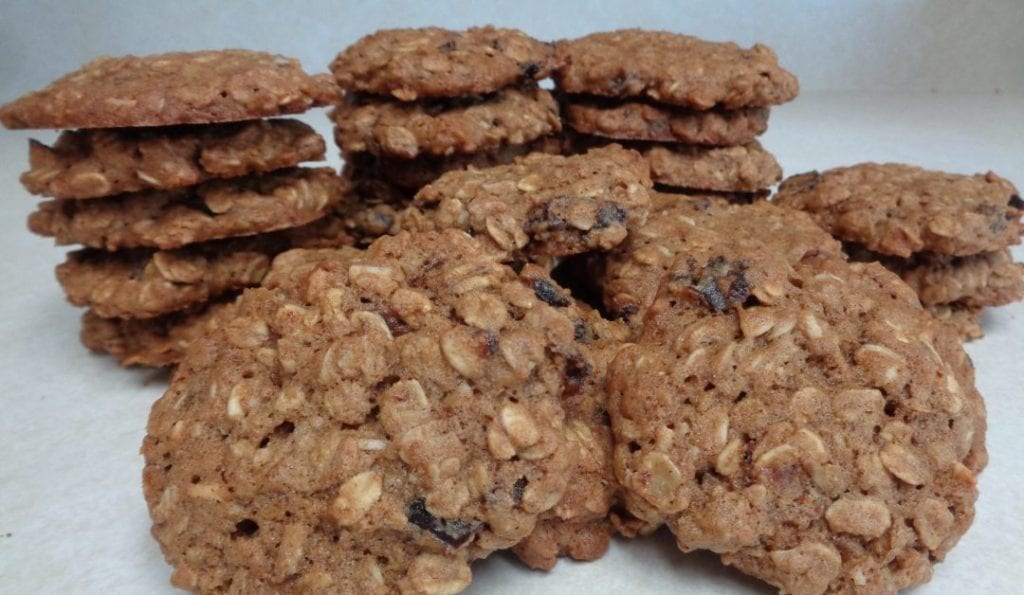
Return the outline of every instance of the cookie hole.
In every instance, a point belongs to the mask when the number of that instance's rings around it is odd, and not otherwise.
[[[710,382],[706,383],[703,389],[705,392],[709,392],[714,390],[716,388],[715,384],[714,384]]]
[[[235,531],[231,533],[231,538],[233,539],[253,537],[259,529],[259,525],[252,519],[245,519],[235,524]]]
[[[289,420],[285,420],[285,421],[276,426],[273,431],[273,435],[276,437],[282,438],[287,436],[294,432],[295,428],[295,424]]]
[[[270,440],[269,436],[263,438],[258,445],[258,448],[262,449],[266,447],[269,444]]]
[[[632,441],[628,443],[628,448],[631,453],[635,453],[641,449],[641,447],[636,441]]]
[[[227,91],[223,90],[222,89],[219,94],[221,98],[227,98],[229,94],[228,93]]]
[[[948,420],[948,427],[949,429],[953,429],[954,425],[954,421],[955,420],[952,419]]]
[[[897,406],[896,402],[894,400],[890,400],[885,403],[884,410],[883,408],[885,414],[890,417],[894,417],[896,412]]]
[[[747,391],[741,391],[734,399],[734,404],[739,403],[746,399],[747,395]]]
[[[201,481],[201,477],[198,475],[193,475],[190,480],[190,481],[193,485],[197,484]]]

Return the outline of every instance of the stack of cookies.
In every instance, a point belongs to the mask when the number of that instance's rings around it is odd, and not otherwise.
[[[167,366],[179,361],[184,347],[218,308],[232,299],[234,292],[260,283],[274,254],[297,245],[347,243],[341,222],[326,217],[344,196],[344,184],[331,168],[297,168],[301,162],[322,159],[326,143],[308,125],[292,119],[261,119],[337,102],[337,88],[326,78],[307,75],[296,61],[262,52],[227,50],[97,59],[38,92],[27,94],[0,109],[0,119],[6,127],[66,129],[52,146],[30,141],[30,170],[21,177],[25,187],[34,194],[52,197],[29,216],[29,229],[38,234],[55,238],[58,245],[81,244],[57,269],[57,277],[72,304],[89,307],[83,319],[82,341],[91,348],[111,353],[126,365]]]
[[[554,78],[564,104],[563,115],[569,130],[567,150],[574,151],[617,140],[643,153],[651,165],[652,177],[661,191],[689,193],[718,192],[734,200],[745,201],[767,196],[769,187],[781,180],[781,169],[773,156],[754,139],[767,129],[769,106],[793,100],[799,90],[795,76],[780,67],[773,51],[760,44],[746,50],[732,43],[715,43],[680,34],[632,29],[590,35],[557,43]]]
[[[981,316],[983,307],[1003,305],[1024,298],[1024,265],[1014,262],[1008,246],[1019,243],[1024,202],[1013,184],[991,172],[969,176],[927,170],[910,165],[865,163],[858,165],[796,175],[783,182],[774,201],[781,205],[807,211],[819,225],[844,242],[845,249],[853,260],[877,261],[897,274],[917,292],[921,302],[937,317],[950,322],[965,340],[982,337]]]
[[[330,67],[338,84],[345,92],[343,103],[332,112],[336,140],[346,164],[344,175],[354,183],[364,208],[356,214],[355,230],[373,238],[386,228],[388,213],[408,202],[416,191],[446,171],[509,163],[514,157],[547,147],[550,152],[558,152],[558,144],[551,138],[561,130],[557,104],[552,95],[536,83],[551,73],[553,47],[516,30],[486,26],[458,32],[437,28],[383,30],[365,37],[339,54]]]

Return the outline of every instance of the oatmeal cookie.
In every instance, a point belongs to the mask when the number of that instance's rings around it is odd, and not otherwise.
[[[1011,244],[1019,243],[1021,231],[1020,219],[1024,209],[1024,203],[1011,183],[991,172],[985,174],[961,175],[923,169],[911,165],[865,163],[821,172],[811,172],[791,177],[782,183],[774,200],[778,204],[808,212],[825,229],[841,240],[855,242],[874,252],[908,258],[912,253],[924,251],[960,256],[1000,250]]]
[[[325,141],[311,127],[297,120],[277,119],[223,124],[161,128],[97,129],[62,132],[52,148],[34,140],[30,141],[30,169],[19,178],[30,193],[62,199],[87,199],[149,189],[169,189],[193,185],[215,178],[228,178],[267,172],[325,158]]]
[[[969,306],[998,306],[1021,300],[1024,296],[1024,264],[1014,262],[1009,249],[966,256],[951,256],[925,252],[914,254],[910,259],[906,259],[876,254],[854,245],[844,247],[853,260],[864,262],[877,261],[901,277],[918,295],[923,305],[928,306],[956,302]]]
[[[644,156],[650,164],[652,180],[660,185],[697,190],[749,193],[758,193],[782,180],[782,170],[773,155],[762,148],[757,141],[745,145],[728,147],[705,147],[690,145],[661,145],[653,144],[641,149]]]
[[[175,250],[159,251],[141,249],[112,252],[93,249],[74,250],[56,270],[56,275],[71,304],[90,307],[94,314],[106,318],[149,318],[183,309],[207,301],[220,294],[259,285],[269,268],[274,255],[293,247],[338,247],[355,243],[340,219],[328,217],[302,227],[244,238],[222,240],[186,246]]]
[[[701,145],[729,146],[749,143],[766,130],[768,125],[769,109],[762,107],[743,108],[732,110],[689,110],[668,105],[642,101],[616,101],[588,96],[571,96],[566,100],[565,113],[566,122],[575,132],[619,140],[671,142]]]
[[[180,362],[190,344],[214,329],[222,322],[231,319],[230,309],[233,295],[207,304],[153,318],[131,320],[101,317],[91,309],[82,315],[80,338],[83,345],[95,352],[108,354],[114,357],[124,366],[140,366],[158,368],[173,366]]]
[[[28,220],[29,229],[40,235],[54,237],[58,245],[77,243],[90,247],[108,250],[138,247],[152,247],[166,250],[215,239],[256,234],[302,225],[323,217],[345,197],[347,191],[343,181],[331,168],[297,168],[277,171],[257,177],[210,181],[197,186],[165,191],[144,191],[85,201],[69,200],[43,202]]]
[[[729,237],[739,246],[749,245],[752,252],[761,246],[765,237],[771,238],[773,253],[790,264],[797,262],[808,252],[817,251],[840,257],[842,247],[804,215],[790,213],[766,203],[747,205],[731,205],[720,197],[704,195],[672,195],[656,192],[653,196],[651,212],[645,223],[632,229],[626,241],[608,256],[600,280],[605,306],[612,315],[625,319],[634,328],[639,328],[667,272],[674,262],[694,250],[694,246]]]
[[[435,27],[382,30],[362,38],[339,54],[330,66],[338,84],[345,90],[392,96],[402,101],[412,101],[423,98],[486,94],[527,81],[545,79],[551,72],[553,53],[551,45],[538,41],[518,30],[484,26],[461,31],[452,31]]]
[[[556,136],[541,138],[529,143],[514,145],[503,145],[493,150],[463,155],[436,156],[422,155],[415,159],[408,159],[386,156],[375,156],[368,153],[343,153],[343,160],[362,174],[386,181],[390,184],[414,192],[434,181],[446,172],[473,169],[483,169],[511,163],[517,158],[533,153],[561,154],[563,150],[563,142]],[[340,146],[343,141],[335,129],[335,140]]]
[[[796,263],[776,251],[776,235],[794,233],[787,225],[775,234],[762,234],[758,241],[737,242],[735,231],[694,244],[670,268],[635,343],[622,349],[609,372],[609,407],[614,432],[616,472],[624,487],[628,511],[650,523],[667,523],[682,550],[707,549],[721,554],[724,562],[790,593],[892,592],[930,580],[933,563],[941,561],[972,523],[977,479],[986,462],[984,404],[975,387],[970,361],[950,329],[928,316],[903,281],[876,263],[849,263],[831,254],[812,250]],[[776,219],[789,223],[793,216],[776,207]]]
[[[671,32],[628,29],[592,34],[578,39],[558,41],[555,52],[556,67],[553,75],[559,88],[571,94],[586,94],[619,98],[643,97],[659,102],[701,110],[716,108],[732,109],[774,105],[790,101],[798,94],[797,78],[779,66],[776,56],[770,48],[760,44],[744,49],[733,43],[717,43]]]
[[[642,224],[647,214],[651,184],[646,165],[638,153],[613,145],[570,157],[532,153],[510,165],[486,169],[449,172],[417,193],[413,204],[424,212],[424,228],[460,228],[490,239],[499,249],[509,253],[524,251],[537,255],[564,256],[592,250],[609,250],[624,240],[629,226]]]
[[[26,94],[0,108],[0,123],[9,128],[106,128],[200,124],[254,119],[303,112],[312,107],[338,103],[341,94],[328,75],[311,76],[303,71],[298,61],[278,55],[239,49],[177,52],[145,56],[100,57],[57,80],[44,89]]]
[[[561,127],[557,103],[549,92],[534,86],[530,88],[506,88],[490,96],[469,101],[449,100],[409,103],[349,95],[344,103],[331,113],[339,145],[347,153],[368,152],[375,155],[386,155],[410,160],[422,155],[443,156],[496,150],[504,145],[520,145],[560,131]]]
[[[940,304],[928,307],[928,311],[937,319],[950,326],[953,331],[958,334],[962,341],[971,341],[982,338],[984,334],[982,323],[982,314],[983,308],[968,306],[956,303]]]
[[[462,231],[383,237],[363,252],[352,249],[286,252],[278,257],[262,288],[248,290],[236,303],[237,315],[192,345],[166,393],[153,407],[142,451],[145,457],[144,490],[154,523],[153,532],[174,569],[173,584],[203,593],[225,590],[253,593],[325,591],[371,593],[409,592],[456,593],[470,584],[469,561],[517,544],[533,530],[538,518],[558,505],[566,491],[580,443],[563,403],[580,397],[594,368],[576,307],[549,279],[535,275],[526,279],[500,263]]]

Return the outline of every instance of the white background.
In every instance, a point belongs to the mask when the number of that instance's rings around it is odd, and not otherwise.
[[[261,49],[299,57],[310,71],[323,71],[339,49],[379,27],[434,25],[456,28],[489,22],[519,28],[546,40],[629,26],[667,29],[748,45],[759,40],[775,48],[783,65],[801,77],[802,94],[794,103],[775,109],[763,144],[776,155],[788,174],[869,160],[909,162],[964,173],[993,170],[1024,186],[1024,2],[821,1],[601,2],[307,2],[303,3],[153,2],[69,2],[0,0],[0,103],[36,88],[98,55],[228,47]],[[138,453],[150,404],[162,391],[167,377],[151,371],[120,370],[109,359],[88,354],[77,342],[79,312],[67,306],[51,272],[65,251],[25,231],[24,221],[37,200],[21,190],[16,178],[26,165],[27,138],[52,141],[52,132],[0,132],[0,549],[0,593],[168,593],[169,570],[148,533],[149,520],[140,490],[141,458]],[[986,338],[969,346],[988,405],[990,466],[982,475],[976,523],[921,593],[1020,593],[1024,582],[1024,512],[1023,401],[1024,305],[991,310],[985,317]],[[553,593],[768,592],[767,587],[720,566],[712,555],[680,555],[666,535],[636,542],[616,542],[607,557],[591,565],[562,562],[552,575],[526,571],[510,557],[499,555],[474,567],[473,593]],[[325,133],[329,129],[321,111],[305,118]]]

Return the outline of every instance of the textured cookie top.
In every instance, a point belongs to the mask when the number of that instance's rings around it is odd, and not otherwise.
[[[632,229],[626,241],[608,256],[600,283],[606,307],[616,316],[624,318],[634,327],[641,325],[647,308],[653,303],[656,293],[669,269],[677,259],[690,253],[702,245],[718,243],[726,236],[740,250],[754,254],[759,250],[767,250],[775,260],[772,265],[777,267],[779,262],[796,263],[811,251],[826,253],[839,257],[842,247],[803,214],[787,212],[766,203],[745,206],[728,204],[725,200],[714,196],[695,195],[691,196],[654,193],[651,212],[646,222]]]
[[[213,239],[250,235],[298,226],[322,218],[347,196],[346,183],[329,168],[296,168],[277,171],[258,177],[211,181],[197,186],[165,191],[144,191],[85,201],[69,200],[44,202],[30,215],[28,223],[30,230],[40,235],[54,237],[58,245],[77,243],[90,247],[112,250],[137,247],[152,247],[166,250]]]
[[[622,349],[609,372],[609,408],[616,440],[616,466],[630,512],[651,523],[667,522],[682,550],[707,549],[721,553],[725,562],[791,593],[891,592],[929,580],[933,561],[941,560],[972,522],[977,476],[986,463],[984,405],[974,386],[972,367],[957,338],[920,308],[911,289],[878,264],[850,264],[831,254],[812,250],[797,262],[773,250],[773,234],[764,234],[761,246],[732,231],[694,243],[670,267],[635,344]],[[792,214],[773,207],[782,233],[788,233]]]
[[[398,29],[382,30],[362,38],[339,54],[330,66],[338,84],[345,90],[393,96],[401,101],[413,101],[419,98],[485,94],[526,81],[543,79],[549,75],[552,67],[553,50],[550,44],[538,41],[518,30],[485,26],[456,31],[432,27],[416,29]]]
[[[347,152],[365,152],[411,159],[424,155],[470,154],[497,149],[503,145],[520,145],[561,130],[557,103],[548,91],[534,87],[523,89],[506,89],[478,101],[466,102],[448,101],[405,103],[351,95],[331,114],[336,126],[335,135],[342,149]]]
[[[852,259],[865,262],[878,261],[884,266],[898,275],[916,292],[925,306],[957,302],[970,306],[997,306],[1021,300],[1024,296],[1024,263],[1015,263],[1009,249],[958,257],[924,252],[915,254],[909,259],[880,255],[852,246],[846,246]]]
[[[470,236],[452,230],[442,233],[383,237],[366,251],[291,251],[278,257],[262,288],[248,291],[237,301],[237,317],[192,346],[165,395],[153,406],[143,450],[146,462],[144,485],[156,536],[175,570],[174,585],[200,591],[285,592],[309,591],[455,593],[470,584],[469,560],[515,544],[532,531],[538,516],[559,505],[580,449],[588,450],[565,407],[592,389],[591,329],[566,292],[528,265],[521,276],[489,256]]]
[[[914,252],[929,251],[960,256],[1001,249],[1020,242],[1020,218],[1024,210],[1024,203],[1011,183],[991,172],[968,176],[928,170],[909,165],[865,163],[826,171],[801,174],[784,180],[774,200],[779,204],[808,212],[819,224],[839,239],[856,242],[872,251],[907,258]]]
[[[744,49],[733,43],[718,43],[669,32],[628,29],[594,34],[577,39],[559,41],[556,45],[556,66],[554,77],[559,87],[566,92],[619,98],[644,97],[660,102],[697,109],[720,107],[728,109],[779,104],[793,99],[799,90],[796,77],[780,67],[772,50],[760,44]]]
[[[565,109],[566,123],[577,132],[621,140],[676,142],[690,144],[724,146],[741,145],[752,141],[767,129],[769,113],[769,108],[742,108],[734,110],[692,110],[642,101],[618,101],[579,95],[568,97]]]
[[[19,178],[29,192],[61,199],[86,199],[148,189],[169,189],[197,184],[215,178],[230,178],[299,165],[302,161],[323,160],[325,148],[324,139],[307,125],[297,120],[277,119],[224,124],[159,128],[107,129],[68,131],[61,133],[53,147],[30,140],[30,169]]]
[[[424,211],[426,228],[460,228],[489,239],[499,248],[508,253],[523,251],[540,255],[567,255],[593,250],[609,250],[625,239],[628,226],[640,224],[645,220],[650,201],[648,192],[651,186],[646,164],[638,153],[613,145],[570,157],[533,153],[509,165],[486,169],[449,172],[417,193],[413,203]]]
[[[1,107],[0,120],[7,128],[81,128],[159,126],[235,121],[303,112],[312,107],[338,103],[340,93],[327,75],[311,76],[303,71],[298,61],[278,55],[239,49],[177,52],[144,56],[101,57],[55,81],[42,90],[29,93]]]

